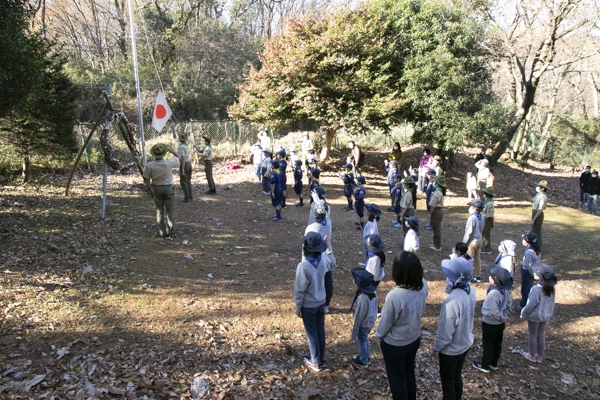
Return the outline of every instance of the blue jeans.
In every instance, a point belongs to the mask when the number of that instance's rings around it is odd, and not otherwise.
[[[587,195],[582,187],[580,187],[580,202],[583,203],[587,203]]]
[[[529,272],[527,268],[521,268],[522,283],[521,290],[521,294],[522,298],[519,305],[522,309],[527,303],[528,297],[531,289],[533,285],[533,281],[534,279]]]
[[[305,331],[307,335],[311,359],[311,362],[317,364],[325,359],[325,348],[324,305],[314,308],[310,308],[302,307],[301,310],[302,318],[304,325]]]
[[[370,357],[370,345],[369,341],[368,336],[371,330],[372,329],[359,329],[357,337],[358,344],[359,350],[359,358],[362,363],[366,365],[369,361]]]
[[[394,400],[416,400],[416,391],[415,362],[416,355],[420,346],[421,337],[406,346],[395,346],[387,344],[384,339],[381,343],[381,348],[385,363],[388,380],[392,394]]]
[[[588,192],[587,196],[588,212],[591,214],[597,214],[598,206],[598,194],[589,194]]]

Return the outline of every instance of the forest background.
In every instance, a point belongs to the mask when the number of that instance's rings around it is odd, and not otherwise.
[[[359,142],[374,132],[387,134],[410,126],[412,142],[427,144],[444,150],[457,151],[463,146],[489,145],[494,160],[505,154],[518,161],[532,158],[575,166],[600,163],[599,74],[598,2],[594,0],[530,1],[521,0],[448,2],[434,0],[426,2],[440,21],[418,26],[424,39],[437,38],[435,28],[447,29],[452,44],[438,42],[411,77],[403,71],[407,85],[432,88],[429,93],[414,91],[415,99],[423,99],[419,113],[397,113],[396,118],[385,118],[385,106],[371,114],[364,129],[337,123],[333,134],[356,135]],[[157,91],[163,89],[174,112],[173,121],[184,128],[189,122],[230,120],[265,123],[277,137],[294,130],[330,131],[331,123],[310,113],[289,113],[290,102],[280,98],[274,107],[288,112],[286,118],[269,118],[267,105],[261,114],[233,104],[247,92],[253,71],[261,71],[275,42],[291,42],[295,27],[325,26],[341,16],[368,12],[369,8],[386,7],[386,1],[359,2],[345,1],[264,0],[133,2],[133,8],[144,120],[150,122]],[[3,175],[12,176],[21,169],[28,174],[31,162],[40,168],[54,168],[72,163],[74,153],[105,103],[101,93],[111,85],[113,105],[136,122],[137,110],[128,6],[124,0],[51,1],[36,0],[23,3],[3,1],[3,7],[12,4],[22,5],[23,13],[20,27],[4,24],[3,39],[20,32],[35,39],[38,53],[48,78],[25,96],[8,89],[0,116],[0,134],[3,138],[0,165]],[[447,83],[435,74],[439,65],[430,65],[440,47],[452,47],[452,54],[475,58],[478,70],[469,71],[465,86],[486,87],[485,100],[479,98],[466,105],[447,82],[459,81],[464,68],[443,69]],[[39,76],[34,68],[28,72],[23,65],[12,78]],[[0,61],[7,72],[20,58],[4,56]],[[259,125],[237,125],[238,131],[255,132]],[[11,88],[11,73],[2,73],[3,87]],[[334,118],[347,118],[347,108],[337,107]],[[344,68],[353,60],[338,59],[332,50],[330,56]],[[219,137],[227,137],[219,127],[203,125],[203,129],[213,129]],[[3,40],[3,54],[11,54],[10,40]],[[457,37],[449,26],[463,29]],[[407,9],[421,3],[405,1]],[[55,90],[58,77],[64,90]],[[445,108],[458,98],[462,103]],[[434,120],[445,112],[449,114],[439,121]],[[338,93],[341,100],[349,93]]]

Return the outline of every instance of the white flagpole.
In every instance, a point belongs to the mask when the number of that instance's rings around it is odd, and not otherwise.
[[[130,23],[132,43],[132,53],[134,65],[134,69],[136,88],[137,99],[138,109],[138,117],[141,139],[141,145],[142,159],[144,164],[146,164],[145,142],[143,120],[141,98],[139,77],[137,60],[136,39],[135,32],[133,11],[132,4],[132,0],[128,0],[128,5],[130,16]]]

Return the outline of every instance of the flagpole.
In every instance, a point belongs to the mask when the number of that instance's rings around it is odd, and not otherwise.
[[[138,109],[138,117],[141,139],[141,149],[143,164],[146,164],[145,140],[144,133],[143,119],[141,99],[141,94],[139,78],[137,58],[136,40],[135,33],[133,10],[132,4],[132,0],[128,0],[128,5],[130,16],[130,23],[132,43],[132,53],[134,65],[134,69],[136,88],[137,101]]]

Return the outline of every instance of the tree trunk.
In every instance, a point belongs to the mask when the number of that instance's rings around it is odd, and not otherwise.
[[[524,121],[520,124],[516,139],[511,152],[511,159],[516,160],[518,157],[521,150],[522,144],[526,129],[527,123],[526,119],[525,121]]]
[[[25,155],[24,157],[23,155],[22,166],[22,175],[23,181],[24,183],[29,181],[30,177],[30,157],[29,155]]]
[[[326,130],[324,144],[323,142],[323,147],[321,151],[320,158],[320,162],[325,162],[328,158],[330,153],[330,149],[334,138],[337,131],[331,128],[327,128]]]

